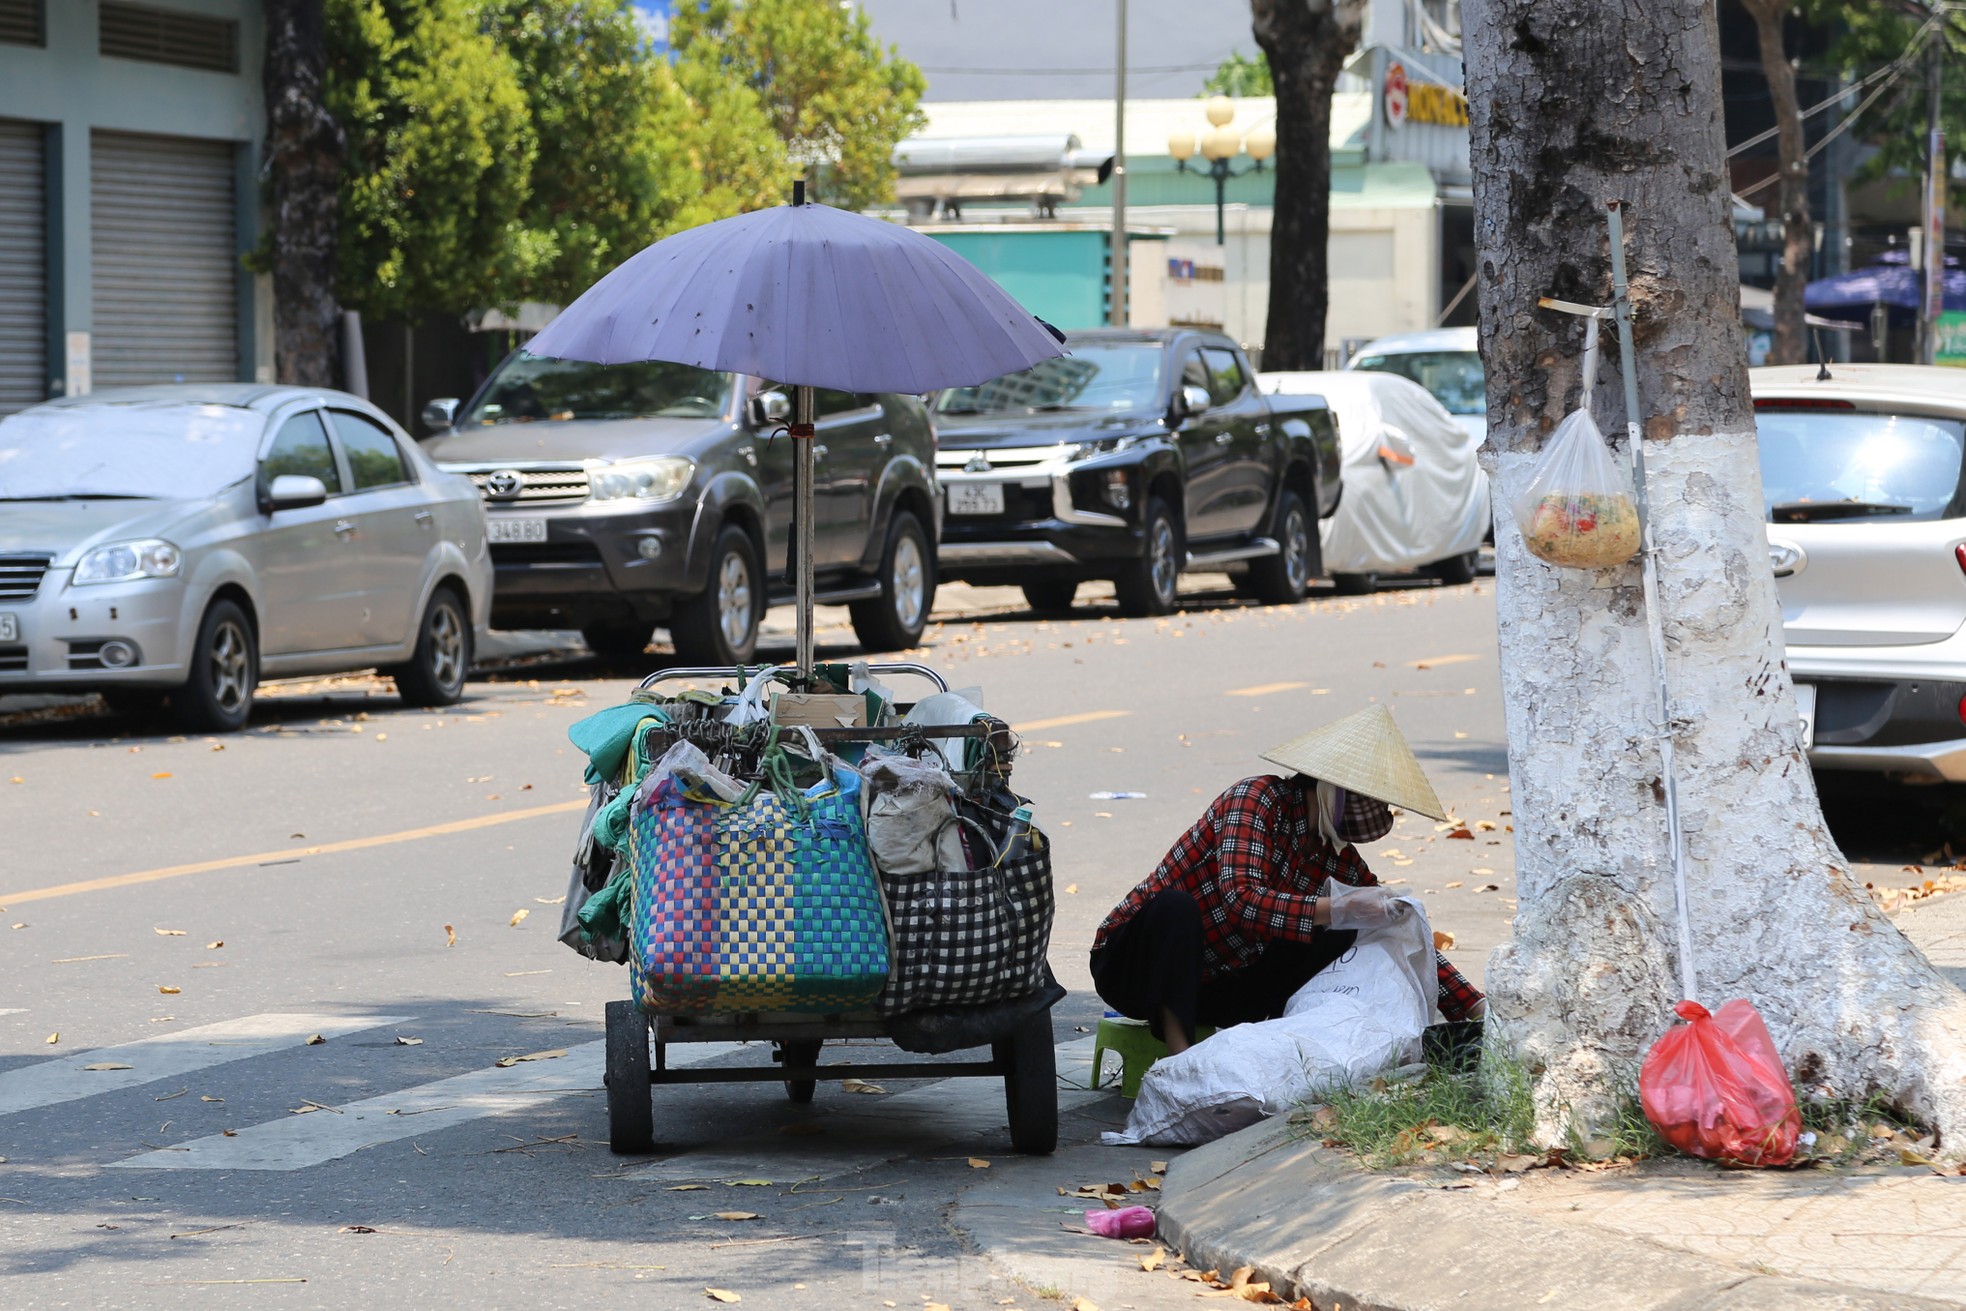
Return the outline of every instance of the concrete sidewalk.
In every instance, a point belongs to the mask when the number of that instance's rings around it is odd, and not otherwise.
[[[1296,1137],[1292,1126],[1273,1120],[1179,1157],[1167,1172],[1159,1210],[1161,1238],[1196,1268],[1229,1272],[1248,1265],[1290,1301],[1307,1295],[1320,1311],[1409,1311],[1441,1307],[1630,1309],[1899,1308],[1966,1308],[1966,1178],[1899,1165],[1769,1172],[1725,1170],[1681,1157],[1603,1172],[1540,1170],[1497,1178],[1432,1169],[1367,1174],[1347,1152]],[[1955,982],[1966,984],[1966,894],[1916,904],[1893,918]]]

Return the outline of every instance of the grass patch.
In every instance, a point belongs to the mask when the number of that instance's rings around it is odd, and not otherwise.
[[[1351,1148],[1365,1167],[1375,1169],[1455,1161],[1490,1163],[1533,1152],[1534,1113],[1529,1072],[1520,1064],[1486,1052],[1478,1069],[1460,1074],[1436,1066],[1416,1080],[1391,1083],[1377,1079],[1366,1089],[1333,1091],[1325,1105],[1293,1116],[1309,1132]]]

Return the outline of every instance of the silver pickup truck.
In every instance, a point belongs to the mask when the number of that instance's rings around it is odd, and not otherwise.
[[[505,360],[469,402],[431,401],[422,418],[437,431],[424,447],[443,468],[467,475],[481,490],[496,573],[491,623],[502,628],[578,628],[599,655],[639,655],[657,626],[666,626],[684,663],[725,666],[751,660],[766,605],[791,599],[787,556],[792,506],[789,392],[764,380],[663,362],[609,366],[535,358],[519,351]],[[905,648],[918,640],[933,602],[940,509],[933,474],[934,437],[924,406],[913,397],[817,392],[815,578],[819,604],[848,604],[856,633],[869,651]]]

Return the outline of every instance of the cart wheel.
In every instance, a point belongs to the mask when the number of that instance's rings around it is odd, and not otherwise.
[[[1027,1020],[1011,1035],[992,1044],[994,1057],[1005,1066],[1004,1081],[1011,1139],[1015,1150],[1024,1154],[1049,1155],[1057,1148],[1058,1120],[1055,1052],[1050,1014],[1047,1009]]]
[[[780,1056],[783,1064],[789,1068],[810,1068],[816,1065],[821,1047],[820,1041],[803,1040],[780,1044]],[[783,1082],[788,1097],[794,1104],[807,1104],[812,1101],[816,1090],[816,1079],[787,1079]]]
[[[650,1075],[650,1028],[646,1017],[632,1001],[613,1001],[606,1004],[605,1084],[607,1092],[608,1122],[611,1151],[620,1154],[638,1154],[653,1151],[652,1081]]]

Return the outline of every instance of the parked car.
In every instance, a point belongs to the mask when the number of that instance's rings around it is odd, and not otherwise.
[[[1890,773],[1966,782],[1966,373],[1944,367],[1835,364],[1823,375],[1816,365],[1751,369],[1771,564],[1777,578],[1786,641],[1810,762],[1818,768]]]
[[[1492,523],[1488,482],[1475,457],[1478,443],[1426,389],[1391,371],[1265,373],[1259,376],[1263,391],[1274,395],[1321,396],[1337,415],[1343,448],[1343,496],[1334,515],[1321,524],[1323,560],[1340,592],[1359,594],[1375,589],[1380,573],[1420,569],[1450,584],[1467,583],[1474,577],[1480,546]]]
[[[1337,431],[1330,410],[1317,398],[1265,398],[1244,354],[1228,337],[1185,329],[1112,329],[1072,333],[1067,355],[977,386],[947,390],[937,396],[937,471],[948,506],[939,564],[945,577],[985,585],[1017,585],[1038,611],[1066,610],[1082,580],[1112,579],[1123,613],[1148,616],[1172,611],[1181,571],[1229,569],[1241,590],[1271,603],[1294,603],[1321,569],[1315,523],[1334,509],[1339,491]]]
[[[1486,437],[1486,396],[1485,373],[1478,349],[1477,330],[1472,326],[1428,330],[1387,336],[1369,342],[1346,363],[1345,369],[1394,373],[1425,387],[1479,444]]]
[[[246,723],[260,677],[333,673],[373,667],[391,675],[407,704],[430,706],[458,701],[491,597],[491,570],[479,501],[469,481],[440,472],[384,414],[355,396],[324,390],[237,384],[163,386],[103,392],[32,407],[0,422],[0,691],[94,691],[129,709],[168,703],[185,726],[200,731],[233,731]]]
[[[467,405],[437,399],[424,408],[425,423],[442,430],[425,445],[432,459],[475,482],[483,497],[496,576],[491,619],[500,628],[578,628],[596,653],[625,657],[641,653],[657,625],[667,625],[679,657],[691,664],[734,665],[751,660],[767,604],[793,599],[787,562],[793,496],[789,390],[757,379],[662,361],[609,366],[537,358],[520,351],[505,360]],[[933,480],[934,435],[923,403],[914,397],[821,391],[816,392],[815,579],[817,604],[848,604],[856,634],[871,651],[905,648],[917,643],[933,604],[939,515]]]

